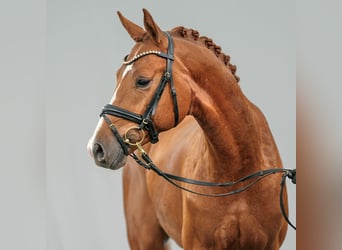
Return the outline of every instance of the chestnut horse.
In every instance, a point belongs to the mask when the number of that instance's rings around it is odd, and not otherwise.
[[[155,173],[139,166],[133,159],[126,157],[138,148],[145,150],[156,165],[164,171],[183,177],[214,182],[234,181],[257,171],[282,167],[280,155],[266,120],[261,111],[244,96],[238,84],[239,78],[235,75],[236,67],[229,63],[230,58],[209,38],[202,36],[195,30],[177,27],[168,32],[163,32],[156,23],[148,11],[144,9],[144,29],[118,13],[123,26],[136,43],[117,72],[117,85],[110,104],[104,110],[93,136],[89,141],[88,148],[97,165],[113,169],[123,168],[124,205],[128,237],[131,249],[167,249],[166,241],[170,237],[176,241],[178,245],[188,250],[201,249],[279,249],[286,235],[287,225],[279,209],[279,198],[281,175],[271,175],[239,194],[217,198],[201,196],[177,189]],[[212,193],[229,192],[234,189],[230,187],[194,187],[189,184],[180,184],[184,187],[202,193]],[[285,210],[287,211],[287,196],[285,190],[284,195]]]

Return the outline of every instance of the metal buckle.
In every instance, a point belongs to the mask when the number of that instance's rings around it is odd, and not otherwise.
[[[145,150],[143,149],[141,144],[140,143],[136,143],[135,146],[137,146],[138,151],[142,154],[140,155],[145,154],[146,154]]]

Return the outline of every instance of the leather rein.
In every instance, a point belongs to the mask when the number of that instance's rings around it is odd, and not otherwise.
[[[166,69],[154,94],[144,113],[142,115],[134,113],[130,111],[114,105],[108,104],[103,107],[100,117],[103,117],[121,146],[125,155],[129,155],[140,165],[149,170],[153,171],[174,186],[182,190],[198,195],[210,197],[224,197],[240,193],[248,189],[265,177],[274,174],[282,173],[280,196],[280,207],[282,215],[289,225],[296,230],[296,228],[289,220],[285,210],[283,199],[283,192],[287,177],[291,179],[292,183],[296,184],[296,169],[287,169],[279,168],[267,169],[253,173],[236,181],[220,183],[201,181],[177,176],[163,171],[155,165],[143,148],[141,144],[145,137],[144,129],[149,133],[151,143],[158,142],[158,133],[152,120],[152,116],[155,112],[157,105],[166,86],[169,82],[172,96],[175,121],[174,126],[178,125],[179,117],[176,90],[173,83],[172,72],[172,66],[174,59],[174,47],[171,35],[165,31],[168,39],[168,48],[167,53],[156,51],[149,51],[143,52],[135,56],[131,59],[122,63],[128,65],[144,56],[152,54],[166,59]],[[216,194],[210,193],[201,193],[182,186],[175,182],[180,182],[198,186],[217,187],[233,187],[235,185],[249,181],[245,186],[229,192]],[[138,124],[138,127],[129,128],[122,137],[114,125],[107,116],[108,115],[123,118]],[[140,132],[142,138],[137,142],[131,142],[128,137],[129,130],[136,130]],[[129,154],[129,148],[134,145],[140,153],[140,159],[134,152]]]

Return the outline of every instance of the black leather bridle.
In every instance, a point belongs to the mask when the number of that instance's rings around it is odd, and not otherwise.
[[[156,51],[148,51],[140,53],[129,60],[124,62],[125,65],[129,65],[140,58],[144,56],[153,54],[166,59],[166,69],[154,94],[144,113],[142,115],[134,113],[130,111],[114,105],[108,104],[103,107],[100,117],[103,117],[121,146],[125,155],[130,155],[140,165],[149,170],[153,171],[160,176],[176,187],[188,192],[199,195],[210,197],[221,197],[228,196],[240,193],[248,189],[265,177],[274,174],[282,173],[280,196],[280,206],[282,215],[291,227],[296,228],[289,220],[286,214],[283,199],[283,194],[286,178],[292,179],[292,183],[296,184],[296,169],[289,169],[277,168],[262,170],[251,174],[236,181],[220,183],[206,182],[173,175],[165,172],[156,166],[146,152],[142,148],[141,144],[145,136],[144,129],[149,133],[151,143],[158,142],[158,133],[152,120],[152,116],[155,112],[158,103],[165,88],[169,82],[173,101],[174,116],[175,118],[174,127],[179,123],[179,115],[176,92],[173,82],[172,73],[172,67],[174,59],[174,47],[172,38],[170,34],[165,32],[168,38],[168,46],[167,53]],[[215,187],[231,187],[246,182],[250,181],[242,187],[229,192],[216,194],[200,193],[188,188],[182,186],[174,181],[200,186]],[[114,125],[106,115],[110,115],[126,119],[139,125],[137,127],[129,128],[123,138],[119,133]],[[141,139],[137,142],[133,143],[127,138],[128,130],[135,129],[141,133]],[[129,146],[135,145],[142,156],[140,160],[135,153],[129,153]]]
[[[172,67],[174,59],[174,48],[173,41],[171,35],[167,32],[164,33],[167,35],[168,41],[168,46],[167,53],[162,52],[153,50],[140,53],[128,61],[124,61],[124,65],[129,65],[140,58],[147,55],[155,55],[166,59],[166,69],[154,94],[143,115],[134,113],[130,111],[114,105],[108,104],[103,107],[100,117],[103,117],[106,122],[109,126],[120,144],[125,154],[125,155],[129,155],[129,148],[128,142],[123,139],[115,127],[106,115],[110,115],[126,119],[133,122],[139,124],[137,129],[141,130],[145,129],[149,134],[151,143],[155,143],[158,142],[158,133],[152,119],[152,115],[154,114],[159,101],[164,90],[168,82],[170,85],[171,93],[173,101],[174,116],[175,118],[174,126],[178,125],[179,119],[179,114],[177,100],[176,90],[174,86],[172,74]]]

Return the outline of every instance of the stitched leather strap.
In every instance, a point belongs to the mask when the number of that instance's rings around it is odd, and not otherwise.
[[[152,98],[147,106],[145,111],[142,115],[134,113],[130,111],[120,107],[114,105],[108,104],[104,106],[100,115],[101,116],[106,114],[126,119],[133,122],[138,124],[140,129],[144,129],[148,131],[150,138],[151,143],[155,143],[158,142],[158,133],[152,120],[152,116],[153,116],[155,112],[160,99],[168,82],[170,85],[171,92],[173,103],[173,107],[175,119],[174,126],[178,125],[179,119],[179,112],[177,100],[176,90],[174,86],[172,74],[172,69],[174,57],[174,47],[172,38],[169,33],[165,32],[167,36],[168,40],[168,47],[167,54],[162,52],[156,51],[152,51],[144,53],[126,62],[127,64],[135,61],[144,56],[152,54],[166,59],[166,69],[154,94]]]
[[[126,143],[123,140],[123,139],[119,133],[116,128],[105,114],[102,114],[102,116],[106,122],[109,126],[114,136],[115,136],[123,150],[125,155],[129,155],[128,147]]]

